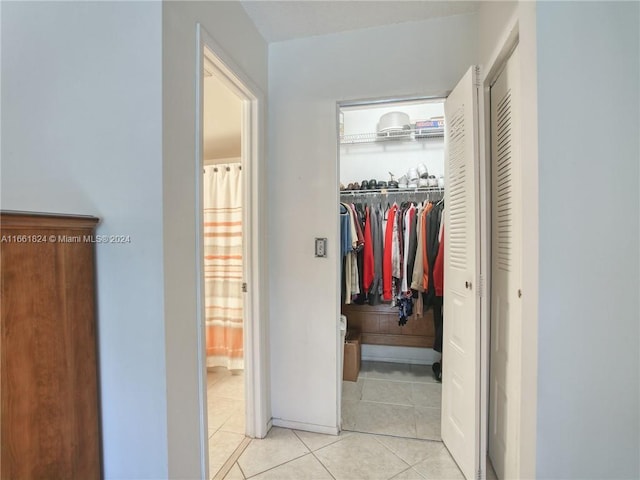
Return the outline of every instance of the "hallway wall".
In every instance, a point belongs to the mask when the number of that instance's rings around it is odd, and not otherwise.
[[[458,80],[477,59],[476,44],[476,18],[473,14],[438,19],[275,43],[269,46],[269,200],[270,318],[272,395],[274,424],[302,424],[305,428],[334,432],[338,425],[336,397],[337,356],[341,347],[337,343],[339,300],[338,269],[338,225],[337,118],[336,101],[415,95],[444,95],[455,86]],[[314,237],[328,237],[328,258],[314,258]]]
[[[195,133],[196,115],[196,25],[199,21],[219,47],[220,53],[238,65],[244,76],[263,92],[267,92],[267,46],[238,2],[182,2],[163,2],[162,34],[163,122],[162,165],[163,185],[162,200],[164,271],[164,302],[167,362],[168,470],[171,478],[199,478],[202,458],[199,446],[199,432],[201,424],[198,407],[198,342],[196,317],[199,306],[196,296],[196,262],[203,261],[196,257],[196,222],[200,221],[195,210],[196,178],[202,178],[202,171],[196,171]],[[254,276],[265,275],[262,266],[267,264],[266,237],[262,230],[265,224],[264,200],[257,198],[255,204],[260,245],[255,246],[252,270]],[[256,309],[253,313],[268,328],[265,309],[267,302],[266,287],[253,292]],[[266,374],[259,376],[265,384],[257,395],[262,395],[264,409],[262,417],[270,417],[268,391],[267,366],[257,361],[253,371],[260,369]],[[263,184],[265,175],[263,162],[252,174],[253,188]],[[264,103],[257,124],[264,128]],[[264,162],[264,137],[257,147]]]
[[[97,244],[97,299],[102,435],[105,478],[167,478],[167,422],[165,342],[163,294],[162,191],[161,4],[153,2],[2,2],[2,145],[1,208],[8,209],[95,215],[102,219],[96,233],[131,235],[131,244]]]
[[[541,2],[537,5],[540,225],[539,372],[537,430],[537,478],[640,478],[640,307],[639,303],[640,281],[640,161],[640,5],[636,2]]]
[[[97,233],[131,235],[131,244],[97,244],[97,289],[102,437],[105,478],[200,478],[203,457],[199,447],[198,377],[195,282],[195,95],[196,23],[200,21],[229,56],[264,93],[267,89],[267,46],[240,5],[235,2],[1,2],[2,87],[1,208],[96,215],[102,219]],[[262,170],[255,172],[255,186],[265,177]],[[269,416],[269,398],[265,398],[263,416]],[[267,324],[266,313],[255,311]],[[265,262],[266,250],[258,256]]]

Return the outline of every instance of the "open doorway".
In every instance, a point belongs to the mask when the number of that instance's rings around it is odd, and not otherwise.
[[[198,42],[196,114],[196,216],[202,220],[197,225],[198,303],[199,347],[198,354],[200,366],[201,451],[203,478],[223,478],[253,437],[265,437],[269,427],[267,407],[268,391],[265,356],[266,334],[260,315],[262,307],[260,286],[263,280],[263,258],[259,232],[263,229],[259,214],[261,209],[260,158],[262,154],[263,94],[201,26],[197,25]]]
[[[346,430],[441,442],[441,401],[442,303],[443,279],[436,265],[442,233],[442,214],[444,206],[444,99],[410,99],[339,105],[340,137],[339,159],[341,226],[341,314],[346,317],[347,331],[342,388],[341,429]]]
[[[242,142],[242,98],[231,88],[212,62],[210,52],[205,51],[203,90],[203,162],[204,168],[203,197],[204,293],[207,387],[207,405],[210,478],[215,477],[228,459],[244,441],[246,428],[244,335],[245,323],[243,284],[244,280],[243,243],[244,221]]]

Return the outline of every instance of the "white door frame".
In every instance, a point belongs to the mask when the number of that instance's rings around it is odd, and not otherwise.
[[[204,65],[205,61],[216,70],[221,80],[242,99],[242,116],[241,159],[243,171],[243,274],[248,294],[244,296],[244,328],[245,394],[246,436],[264,438],[270,427],[270,417],[267,410],[269,393],[268,376],[268,341],[265,318],[261,313],[265,309],[266,298],[262,295],[265,275],[265,259],[260,211],[262,211],[262,163],[263,142],[264,94],[198,22],[196,26],[197,55],[196,64],[196,153],[195,204],[197,239],[196,249],[197,281],[198,362],[201,368],[199,384],[199,403],[201,422],[201,437],[200,442],[203,478],[208,478],[208,456],[207,386],[203,257],[204,253],[203,234],[203,135]]]

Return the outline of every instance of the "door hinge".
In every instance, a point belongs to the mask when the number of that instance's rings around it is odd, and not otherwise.
[[[247,293],[247,284],[248,283],[244,282],[242,284],[242,291],[243,293]]]
[[[474,68],[473,83],[475,87],[481,87],[481,73],[480,66],[475,65]]]
[[[479,275],[478,284],[478,295],[481,299],[485,297],[485,279],[484,275]]]

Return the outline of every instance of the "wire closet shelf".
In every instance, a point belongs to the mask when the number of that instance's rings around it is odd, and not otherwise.
[[[379,201],[393,201],[397,203],[406,202],[440,201],[444,196],[444,187],[417,187],[419,188],[393,189],[346,190],[340,191],[340,198],[341,202],[356,203],[363,203]]]
[[[444,138],[444,128],[439,128],[417,129],[413,127],[409,129],[399,130],[392,130],[384,132],[372,132],[341,135],[340,140],[340,144],[354,144],[367,143],[384,142],[421,140],[440,139]]]

